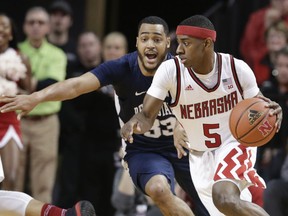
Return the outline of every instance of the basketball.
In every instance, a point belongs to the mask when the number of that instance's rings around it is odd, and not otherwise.
[[[271,116],[269,115],[270,109],[264,106],[268,103],[260,98],[250,98],[242,101],[237,104],[232,110],[230,114],[229,123],[230,130],[233,136],[242,144],[246,146],[253,146],[251,147],[261,146],[265,144],[271,140],[275,134],[277,128],[275,127],[276,119],[275,115]]]

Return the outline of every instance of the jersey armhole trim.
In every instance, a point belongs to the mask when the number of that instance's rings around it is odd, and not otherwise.
[[[244,99],[243,92],[243,90],[240,84],[236,70],[234,58],[231,54],[230,57],[230,63],[233,76],[237,87],[241,95],[242,99]]]
[[[179,98],[181,91],[181,78],[179,61],[178,61],[177,57],[174,57],[174,61],[176,66],[176,72],[177,80],[176,87],[177,85],[176,90],[176,94],[175,101],[169,105],[172,107],[174,107],[178,104]]]

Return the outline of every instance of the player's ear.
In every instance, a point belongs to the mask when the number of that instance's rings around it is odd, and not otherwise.
[[[210,38],[206,38],[204,41],[204,47],[207,48],[212,46],[213,42],[211,38],[209,37]]]
[[[169,37],[167,37],[167,47],[169,50],[171,43],[171,38]]]
[[[138,42],[139,38],[137,36],[136,38],[136,47],[138,47]]]

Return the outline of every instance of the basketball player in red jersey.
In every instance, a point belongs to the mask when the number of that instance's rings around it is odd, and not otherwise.
[[[227,54],[214,52],[214,44],[216,37],[216,32],[212,23],[205,16],[195,15],[181,22],[176,31],[178,43],[177,56],[173,59],[168,60],[161,64],[155,75],[151,86],[144,99],[142,111],[130,119],[121,129],[121,136],[126,140],[133,142],[134,135],[144,133],[149,130],[163,103],[164,99],[168,93],[172,96],[170,104],[177,118],[187,133],[187,140],[183,140],[182,146],[176,146],[180,159],[186,151],[185,148],[189,149],[190,170],[193,182],[201,200],[212,216],[228,215],[247,216],[255,215],[267,216],[268,214],[260,207],[262,200],[254,200],[257,195],[265,188],[265,182],[257,173],[254,167],[257,147],[246,147],[237,142],[230,133],[228,122],[231,109],[240,101],[246,98],[259,97],[269,102],[267,106],[274,110],[269,114],[277,116],[276,126],[279,131],[282,119],[282,109],[278,104],[264,97],[259,90],[253,72],[246,63]]]

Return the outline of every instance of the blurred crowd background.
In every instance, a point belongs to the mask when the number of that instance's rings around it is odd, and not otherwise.
[[[75,37],[83,30],[91,30],[101,37],[111,31],[121,31],[127,36],[129,43],[129,51],[134,50],[134,47],[138,21],[145,16],[152,15],[156,15],[165,19],[168,23],[171,29],[174,29],[180,21],[190,15],[197,14],[202,14],[208,16],[215,26],[218,34],[216,46],[218,51],[228,52],[239,58],[239,42],[250,13],[260,8],[269,4],[269,0],[205,0],[201,1],[191,0],[182,0],[179,2],[168,3],[167,1],[161,0],[156,1],[152,0],[141,1],[125,0],[70,0],[69,2],[74,11],[73,16],[74,23],[71,29],[71,35]],[[1,2],[1,11],[5,11],[11,15],[18,25],[21,32],[21,24],[23,23],[25,13],[30,6],[40,5],[47,8],[52,0],[10,0]]]
[[[22,87],[23,93],[30,93],[36,90],[40,90],[58,81],[80,75],[103,62],[117,58],[135,50],[138,22],[145,16],[153,15],[163,17],[170,26],[171,36],[174,40],[171,52],[175,55],[175,29],[180,21],[192,15],[199,14],[207,16],[214,24],[217,32],[216,51],[231,54],[235,57],[245,60],[254,72],[261,91],[267,96],[276,101],[282,106],[284,114],[282,128],[272,141],[259,149],[259,156],[257,160],[257,169],[267,182],[268,189],[264,197],[264,209],[276,216],[287,215],[288,173],[287,144],[288,108],[288,5],[287,0],[204,0],[200,1],[184,0],[173,2],[161,0],[66,0],[6,0],[0,2],[0,38],[9,27],[5,24],[6,14],[16,23],[18,48],[8,45],[26,55],[31,64],[27,78],[31,79],[31,85]],[[144,209],[151,216],[161,215],[147,197],[135,190],[127,174],[121,165],[121,140],[119,134],[119,125],[113,99],[113,89],[109,86],[98,91],[62,103],[61,108],[58,103],[46,104],[33,111],[35,115],[24,117],[21,122],[24,147],[18,142],[19,148],[7,148],[9,142],[0,144],[0,151],[6,177],[0,188],[4,189],[25,191],[41,201],[48,202],[67,208],[73,205],[76,200],[87,199],[93,203],[98,216],[132,216]],[[130,206],[117,206],[117,200],[114,196],[118,191],[131,199]],[[47,45],[44,52],[34,52],[42,42]],[[7,128],[9,124],[5,126],[4,117],[0,115],[0,127]],[[3,57],[6,50],[5,46],[0,52]],[[282,213],[275,213],[275,209],[281,209]],[[120,188],[124,183],[131,187]],[[183,192],[179,189],[185,199],[190,202]],[[265,201],[270,204],[275,206],[265,206]],[[34,43],[32,48],[27,41]]]

